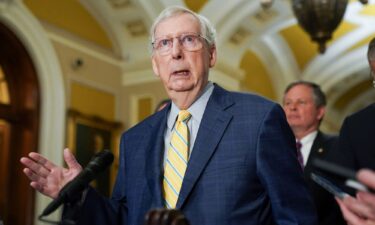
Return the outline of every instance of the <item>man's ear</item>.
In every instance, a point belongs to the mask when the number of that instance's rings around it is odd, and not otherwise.
[[[216,47],[217,46],[213,45],[210,50],[210,59],[209,63],[210,61],[209,65],[211,69],[216,63],[217,55]]]
[[[320,121],[323,117],[324,117],[326,109],[324,106],[322,106],[318,108],[318,115],[317,116]]]
[[[155,56],[152,56],[152,67],[155,75],[158,76],[159,76],[159,70],[158,65],[156,61]]]

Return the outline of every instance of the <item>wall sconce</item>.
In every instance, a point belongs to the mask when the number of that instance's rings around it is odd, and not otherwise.
[[[337,28],[341,21],[345,12],[348,0],[292,0],[292,5],[293,11],[300,25],[309,35],[313,41],[318,43],[319,47],[319,52],[324,53],[326,49],[326,42],[332,38],[333,31]],[[369,0],[360,0],[361,4],[366,4]]]

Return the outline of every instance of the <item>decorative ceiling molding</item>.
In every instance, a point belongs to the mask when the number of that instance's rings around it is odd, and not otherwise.
[[[124,63],[122,60],[110,52],[106,51],[103,49],[99,49],[98,46],[92,44],[78,38],[72,35],[47,24],[43,22],[43,27],[44,27],[50,39],[55,42],[69,47],[76,50],[84,53],[97,59],[119,67],[121,67]]]
[[[136,38],[142,36],[147,36],[148,34],[148,29],[147,29],[145,24],[144,23],[141,19],[136,20],[127,22],[126,22],[124,26],[126,27],[133,38]]]
[[[250,45],[260,56],[262,58],[265,65],[269,65],[270,73],[275,81],[274,86],[278,87],[276,91],[280,97],[282,95],[287,84],[293,81],[298,80],[301,73],[291,50],[288,46],[284,39],[278,34],[274,34],[272,35],[268,35],[262,38],[262,40],[258,44]]]
[[[278,16],[278,12],[275,10],[271,8],[267,10],[260,9],[258,10],[252,15],[252,19],[254,19],[259,25],[259,26],[263,24],[269,23],[274,18]]]
[[[251,33],[251,32],[247,30],[242,27],[239,27],[233,34],[230,38],[229,41],[235,45],[239,45],[244,42],[244,41],[250,37]]]
[[[124,72],[124,73],[122,77],[122,85],[126,87],[127,86],[139,85],[144,83],[155,82],[159,82],[159,78],[155,75],[154,74],[153,70],[150,68],[151,69],[146,69],[129,72]]]
[[[121,22],[113,18],[114,12],[113,8],[109,5],[108,1],[99,1],[83,0],[79,0],[84,7],[91,13],[102,26],[107,33],[112,42],[114,53],[119,56],[123,58],[125,54],[124,53],[126,48],[125,43],[123,40],[123,31]]]
[[[128,7],[132,4],[130,0],[107,0],[112,6],[112,7],[116,9],[120,9]]]
[[[368,69],[368,63],[366,58],[367,46],[363,46],[363,47],[350,52],[344,53],[340,57],[336,57],[336,60],[331,60],[331,65],[325,65],[321,68],[319,72],[314,75],[316,76],[311,76],[312,79],[322,85],[322,88],[327,91],[328,91],[338,83],[342,80],[355,74],[359,71],[364,71],[362,70]],[[350,83],[345,84],[350,88]]]

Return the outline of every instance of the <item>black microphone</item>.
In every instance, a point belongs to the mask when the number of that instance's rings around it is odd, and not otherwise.
[[[63,187],[59,193],[57,198],[52,201],[45,209],[39,217],[40,218],[48,215],[57,209],[61,204],[65,203],[74,196],[76,196],[86,188],[91,181],[95,179],[98,174],[103,171],[113,162],[114,158],[113,154],[108,150],[104,150],[94,155],[92,159],[80,174],[77,175],[73,180],[69,182]]]

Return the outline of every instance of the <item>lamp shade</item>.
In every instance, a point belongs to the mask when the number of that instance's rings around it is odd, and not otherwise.
[[[326,47],[326,42],[332,38],[333,31],[337,28],[341,21],[345,12],[348,0],[292,0],[292,5],[293,11],[297,19],[299,24],[309,35],[313,42],[317,42],[319,46],[319,52],[324,54]]]

